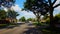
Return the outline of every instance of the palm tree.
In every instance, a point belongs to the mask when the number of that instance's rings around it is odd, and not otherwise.
[[[15,19],[17,22],[16,18],[19,14],[17,12],[10,10],[9,9],[7,13],[8,17],[8,18],[12,19],[10,20],[14,22]]]
[[[6,19],[7,16],[5,11],[4,10],[0,10],[0,19],[3,20],[1,19]]]

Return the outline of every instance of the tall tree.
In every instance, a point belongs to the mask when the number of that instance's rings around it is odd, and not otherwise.
[[[32,21],[32,18],[29,18],[26,20],[31,21]]]
[[[4,10],[0,10],[0,20],[5,19],[6,19],[7,16],[5,11]]]
[[[47,5],[49,5],[49,9],[50,17],[50,24],[53,28],[54,26],[53,18],[53,14],[54,8],[55,8],[59,6],[60,6],[60,3],[54,6],[54,4],[57,3],[55,2],[59,0],[49,0],[46,2],[50,3]]]
[[[16,21],[16,18],[19,14],[17,12],[10,10],[8,10],[7,15],[9,19],[10,17],[13,21],[14,18]]]
[[[19,21],[25,22],[26,20],[26,18],[24,16],[20,18]]]
[[[10,8],[8,7],[11,7],[13,4],[14,6],[15,0],[0,0],[0,8],[2,6]]]
[[[48,11],[50,14],[50,23],[51,27],[54,27],[53,17],[53,13],[54,9],[55,8],[59,6],[60,6],[60,3],[54,6],[54,4],[57,3],[55,2],[59,0],[26,0],[25,5],[24,3],[24,8],[30,10],[36,15],[37,13],[37,15],[40,14],[38,15],[42,14],[46,14]],[[39,9],[40,10],[37,9],[38,7]],[[44,9],[45,9],[45,10],[44,11]],[[37,10],[39,11],[36,11]],[[43,10],[43,11],[42,12],[42,10]]]
[[[48,3],[44,1],[46,0],[26,0],[26,2],[24,4],[24,9],[30,11],[31,11],[36,15],[38,23],[39,23],[40,19],[40,16],[46,14],[48,11],[48,4],[45,4]],[[44,2],[45,2],[46,3],[44,3]],[[46,11],[47,11],[47,12],[46,13]]]

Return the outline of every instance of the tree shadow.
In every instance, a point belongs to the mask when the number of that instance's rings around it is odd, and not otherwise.
[[[11,29],[17,26],[13,25],[15,26],[11,25],[12,26],[6,25],[8,26],[4,26],[0,27],[0,29]]]
[[[45,28],[41,26],[42,27],[28,27],[27,30],[24,31],[23,34],[60,34],[60,28],[54,28],[51,32],[51,29],[47,27],[48,28]]]
[[[24,30],[23,34],[42,34],[42,32],[36,28],[30,27],[26,29],[29,29],[25,31]]]
[[[17,23],[13,25],[11,25],[1,26],[0,29],[13,29],[15,27],[21,27],[19,26],[25,23]]]

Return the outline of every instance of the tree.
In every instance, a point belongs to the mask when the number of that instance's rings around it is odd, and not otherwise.
[[[32,22],[36,22],[36,18],[34,18],[33,17]]]
[[[60,18],[60,13],[58,14],[57,14],[54,16]]]
[[[33,12],[35,14],[38,22],[38,24],[40,22],[40,17],[41,15],[45,15],[48,12],[48,5],[46,4],[45,0],[26,0],[26,2],[24,3],[24,8],[25,10]],[[43,1],[44,1],[44,2]],[[44,2],[45,2],[45,3]]]
[[[6,19],[7,16],[5,11],[4,10],[0,10],[0,19],[3,20],[1,19]]]
[[[16,18],[19,14],[17,12],[10,10],[8,10],[7,14],[8,18],[15,19],[16,21]]]
[[[46,14],[48,12],[50,13],[50,25],[51,27],[54,27],[54,22],[53,21],[54,19],[53,19],[53,12],[55,7],[56,8],[57,7],[60,6],[60,4],[58,4],[54,6],[55,3],[56,3],[57,0],[26,0],[25,5],[24,7],[26,10],[31,10],[35,14],[35,13],[39,13],[37,14],[39,16],[40,14]],[[37,10],[37,8],[39,8],[39,12],[35,10]],[[42,9],[43,11],[41,11]],[[46,9],[44,10],[44,9]],[[38,14],[39,14],[39,15]],[[39,18],[38,19],[39,19]]]
[[[20,18],[19,21],[25,22],[26,20],[24,16]]]
[[[57,13],[54,17],[54,23],[56,24],[60,24],[60,12],[58,15]]]
[[[14,6],[15,0],[0,0],[0,8],[2,6],[10,8],[8,7],[11,7],[13,4]]]
[[[26,20],[31,21],[32,21],[32,18],[29,18]]]
[[[57,0],[53,0],[53,3],[52,0],[51,0],[46,1],[50,4],[47,5],[49,5],[49,9],[50,17],[50,26],[53,27],[54,27],[53,17],[53,13],[54,9],[55,8],[59,6],[60,6],[60,3],[54,6],[54,4],[55,4]]]
[[[43,19],[46,20],[48,17],[49,19],[49,14],[45,14],[47,15],[44,15]]]

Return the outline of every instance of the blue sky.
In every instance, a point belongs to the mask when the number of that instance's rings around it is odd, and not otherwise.
[[[19,5],[20,8],[23,8],[24,2],[27,0],[16,0],[15,4]]]
[[[16,18],[18,19],[22,17],[23,16],[26,18],[35,18],[35,16],[32,12],[22,11],[21,12],[22,7],[23,9],[24,3],[26,0],[16,0],[15,4],[16,4],[15,8],[16,6],[18,10],[14,10],[17,11],[20,15]],[[20,11],[19,12],[19,10],[20,10]]]
[[[18,19],[22,17],[23,16],[25,16],[27,18],[35,18],[35,16],[32,12],[22,11],[21,10],[24,6],[24,2],[27,0],[16,0],[15,5],[17,6],[13,7],[15,11],[19,13],[20,15],[16,18]],[[59,10],[60,6],[54,9],[54,14],[53,12],[54,15],[60,13],[60,8]],[[60,0],[58,0],[55,5],[59,3]]]

